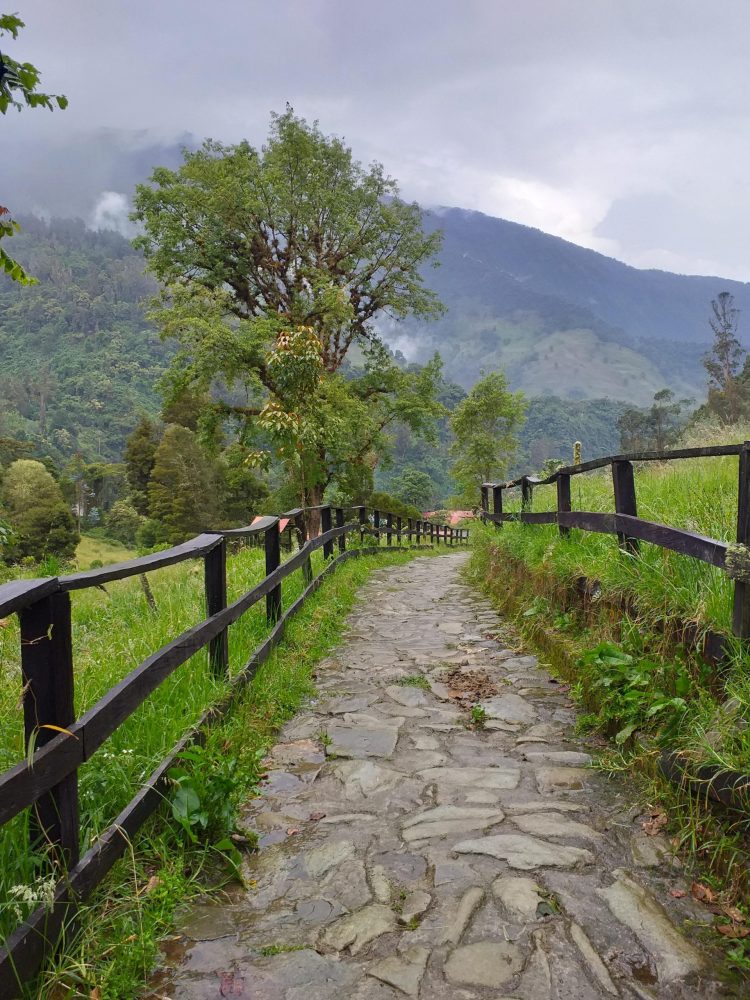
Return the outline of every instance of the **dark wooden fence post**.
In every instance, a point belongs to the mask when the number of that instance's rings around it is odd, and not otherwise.
[[[522,512],[526,512],[531,511],[533,500],[533,486],[528,480],[528,478],[524,476],[521,481],[521,506]]]
[[[396,519],[396,530],[397,542],[400,547],[402,540],[402,535],[403,521],[400,515]]]
[[[58,734],[54,729],[39,728],[46,725],[68,728],[74,721],[74,680],[73,669],[70,596],[66,593],[55,593],[22,610],[20,614],[21,649],[25,745],[41,748]],[[32,849],[48,846],[56,859],[68,870],[79,861],[79,821],[77,772],[73,772],[39,798],[32,809],[31,834]]]
[[[407,519],[408,543],[412,547],[414,544],[414,531],[415,521],[411,517]]]
[[[628,515],[637,516],[637,506],[633,466],[629,461],[613,461],[612,466],[612,475],[613,481],[616,513]],[[637,539],[629,537],[623,532],[618,532],[619,545],[623,550],[633,554],[639,552],[639,544]]]
[[[415,539],[417,547],[421,543],[422,527],[423,523],[421,519],[417,519],[415,523]]]
[[[393,517],[392,513],[388,512],[386,515],[386,541],[388,546],[392,546],[392,539]]]
[[[381,543],[380,536],[380,511],[376,508],[373,513],[373,524],[374,536],[376,540],[376,544],[379,548]]]
[[[281,561],[280,554],[280,537],[278,521],[264,532],[265,540],[265,562],[266,576],[279,567]],[[267,619],[270,624],[275,624],[281,616],[282,606],[281,583],[268,593],[266,597],[266,603]]]
[[[324,533],[332,529],[332,512],[330,506],[323,506],[321,509],[321,532]],[[333,541],[328,541],[323,543],[323,554],[325,560],[333,555]]]
[[[340,508],[336,508],[336,527],[343,527],[345,523],[344,509],[339,507]],[[340,552],[344,552],[346,547],[345,533],[338,537],[338,547]]]
[[[204,556],[204,580],[207,615],[211,616],[226,608],[227,602],[226,552],[227,548],[226,539],[222,537],[220,543]],[[228,630],[225,629],[209,643],[209,660],[212,670],[216,676],[225,675],[228,669]]]
[[[750,442],[744,442],[739,457],[738,498],[737,525],[737,543],[744,545],[750,544]],[[734,584],[733,615],[733,634],[739,638],[746,639],[750,638],[750,583],[736,580]]]
[[[503,489],[502,485],[495,485],[493,488],[493,513],[500,515],[503,513],[503,504],[502,497]],[[502,528],[503,522],[501,521],[495,522],[495,527],[499,529]]]
[[[360,536],[360,543],[364,546],[365,532],[364,528],[367,524],[367,508],[363,506],[359,509]]]
[[[306,543],[306,526],[304,510],[295,516],[295,523],[298,541],[298,545],[301,550]],[[312,582],[313,576],[312,565],[309,556],[302,564],[302,573],[305,586],[309,586]]]
[[[489,508],[489,485],[481,485],[481,510],[484,512],[488,512]]]
[[[560,474],[557,479],[557,508],[558,512],[571,512],[571,478],[569,474]],[[559,525],[558,527],[560,536],[568,536],[571,530],[568,526]]]

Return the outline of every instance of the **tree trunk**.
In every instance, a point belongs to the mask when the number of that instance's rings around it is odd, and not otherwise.
[[[303,503],[305,508],[318,507],[323,503],[323,497],[324,489],[322,484],[304,487],[303,496]],[[321,524],[321,519],[320,510],[313,510],[307,509],[305,512],[305,520],[308,540],[316,537],[320,534]]]

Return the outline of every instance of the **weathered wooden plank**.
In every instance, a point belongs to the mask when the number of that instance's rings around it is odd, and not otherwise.
[[[74,682],[71,625],[71,602],[68,593],[58,592],[45,597],[21,611],[20,617],[25,745],[43,747],[59,734],[50,727],[69,728],[74,721]],[[66,871],[78,862],[79,855],[78,792],[76,771],[72,770],[36,801],[31,829],[31,849],[39,849],[40,843],[49,845]]]
[[[738,476],[738,501],[736,538],[738,543],[746,545],[750,542],[750,442],[745,442],[740,453]],[[750,583],[735,579],[734,586],[732,628],[734,635],[743,639],[750,638]]]
[[[332,524],[332,513],[330,505],[325,505],[320,508],[321,518],[321,533],[325,535],[331,530]],[[323,546],[323,554],[325,559],[330,558],[333,554],[333,541],[326,541]]]
[[[557,508],[558,512],[570,512],[572,508],[571,499],[571,483],[569,474],[558,475],[557,484]],[[569,536],[571,529],[563,525],[559,525],[559,532],[561,536]]]
[[[26,580],[16,580],[0,585],[0,617],[5,617],[30,605],[55,592],[60,590],[58,578],[54,577]]]
[[[577,465],[562,467],[550,476],[543,478],[524,476],[501,484],[489,483],[483,484],[482,489],[489,488],[500,485],[507,489],[521,486],[523,478],[527,479],[533,485],[547,485],[555,482],[560,475],[576,475],[608,466],[615,461],[644,462],[655,461],[668,461],[684,459],[740,455],[742,444],[725,445],[655,451],[636,452],[607,456]]]
[[[205,533],[182,544],[160,552],[97,569],[60,577],[59,582],[61,590],[70,591],[90,587],[148,572],[178,563],[182,561],[204,555],[221,542],[221,534]]]
[[[227,606],[226,541],[223,537],[219,544],[204,556],[204,580],[207,618],[213,616]],[[209,658],[213,672],[218,676],[224,676],[228,669],[228,633],[226,628],[212,640],[209,649]]]
[[[266,577],[272,576],[279,567],[281,557],[280,548],[280,534],[278,525],[274,525],[266,529],[264,536],[265,560]],[[282,604],[281,583],[279,582],[266,594],[266,611],[267,621],[273,625],[281,616]]]
[[[724,568],[727,543],[692,532],[625,515],[615,515],[615,530],[631,538],[642,540],[713,565],[720,568]]]
[[[637,501],[636,496],[633,465],[628,461],[617,460],[612,463],[612,475],[616,513],[633,517],[637,517]],[[638,550],[638,540],[618,530],[618,541],[621,549],[630,554],[636,554]]]

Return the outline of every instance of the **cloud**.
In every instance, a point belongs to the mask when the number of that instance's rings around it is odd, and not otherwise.
[[[135,226],[129,219],[130,206],[128,198],[125,194],[113,191],[103,191],[97,200],[93,211],[90,223],[93,229],[110,229],[118,231],[124,236],[129,237],[135,233]]]
[[[7,162],[20,163],[36,180],[27,200],[45,205],[45,193],[71,189],[70,203],[82,201],[73,181],[63,176],[70,158],[49,156],[104,125],[122,134],[148,135],[149,153],[155,157],[181,133],[263,143],[270,109],[282,110],[287,100],[329,132],[343,134],[361,160],[378,159],[399,179],[405,195],[430,203],[474,208],[521,222],[637,263],[648,259],[679,260],[684,270],[699,271],[713,261],[719,270],[750,278],[744,235],[750,223],[745,174],[750,155],[750,62],[746,54],[750,12],[747,0],[723,0],[719,15],[703,0],[579,0],[565,5],[558,0],[463,0],[383,0],[376,6],[332,0],[281,0],[274,4],[227,0],[211,9],[199,0],[131,0],[126,4],[103,4],[98,0],[24,0],[26,28],[15,47],[42,70],[44,88],[65,92],[72,102],[65,114],[25,113],[2,122],[4,181]],[[88,215],[101,191],[126,192],[122,180],[101,171],[85,206]],[[654,226],[653,204],[674,198],[682,224]],[[631,210],[618,216],[613,207],[630,203]]]

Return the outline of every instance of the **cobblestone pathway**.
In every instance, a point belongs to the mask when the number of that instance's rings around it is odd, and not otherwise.
[[[487,602],[460,582],[464,553],[416,560],[403,567],[379,569],[363,590],[343,645],[318,671],[319,699],[286,726],[272,755],[262,794],[247,808],[247,824],[261,832],[261,850],[247,864],[248,889],[238,890],[227,903],[194,907],[186,917],[152,997],[198,1000],[226,996],[270,1000],[373,1000],[514,997],[523,1000],[590,1000],[613,997],[682,1000],[739,995],[719,985],[694,931],[682,934],[683,922],[707,919],[688,898],[674,899],[669,890],[686,887],[660,836],[646,836],[626,786],[593,772],[571,733],[574,715],[564,691],[528,656],[503,646],[500,620]],[[487,718],[481,730],[466,727],[472,702],[481,701]]]

